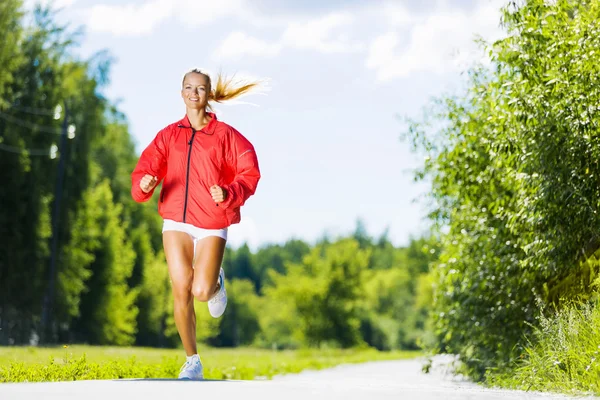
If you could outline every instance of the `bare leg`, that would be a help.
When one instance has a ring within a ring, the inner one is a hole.
[[[194,244],[192,238],[187,233],[176,231],[165,231],[163,234],[163,245],[169,270],[174,298],[174,319],[185,351],[188,357],[197,353],[196,336],[196,318],[194,310],[193,297],[191,292],[194,273],[192,267],[194,252]]]
[[[218,290],[217,284],[220,270],[226,245],[226,240],[216,236],[210,236],[201,240],[197,243],[196,258],[194,265],[192,291],[193,295],[198,301],[207,302]]]

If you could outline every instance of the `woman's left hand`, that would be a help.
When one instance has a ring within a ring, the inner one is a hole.
[[[213,185],[210,189],[210,192],[213,199],[216,203],[219,203],[224,202],[227,196],[227,192],[224,189],[217,185]]]

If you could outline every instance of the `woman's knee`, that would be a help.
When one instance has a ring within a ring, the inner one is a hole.
[[[187,307],[192,299],[191,291],[193,280],[193,268],[192,264],[194,249],[194,245],[190,236],[186,233],[175,231],[165,231],[163,234],[163,241],[170,277],[172,284],[172,290],[176,308]]]
[[[204,282],[197,282],[192,287],[192,294],[197,300],[202,302],[206,302],[210,300],[214,294],[215,290],[215,285]]]
[[[189,279],[181,279],[177,282],[173,282],[172,289],[175,303],[180,304],[188,304],[192,297],[192,290],[191,292],[192,284],[192,278],[190,275]]]

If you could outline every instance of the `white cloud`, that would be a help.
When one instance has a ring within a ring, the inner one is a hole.
[[[88,19],[87,26],[90,31],[97,32],[111,33],[117,35],[142,35],[150,33],[159,24],[171,16],[174,11],[174,3],[170,0],[154,0],[138,6],[130,4],[114,6],[104,5],[96,5],[86,11]]]
[[[195,0],[152,0],[141,3],[128,3],[120,5],[97,4],[82,11],[87,21],[87,27],[90,32],[111,33],[117,36],[140,36],[150,34],[159,24],[171,19],[176,19],[192,29],[212,21],[228,17],[234,17],[249,25],[260,28],[271,27],[282,29],[281,37],[276,40],[267,41],[253,37],[246,33],[238,31],[230,33],[213,55],[214,58],[239,58],[245,56],[274,56],[284,48],[293,48],[313,50],[325,53],[345,53],[361,50],[365,47],[360,43],[351,41],[348,37],[348,27],[354,23],[354,17],[347,12],[335,12],[324,16],[306,20],[300,20],[291,16],[272,16],[257,12],[247,0],[223,0],[210,2]],[[73,2],[77,0],[54,0],[61,2]]]
[[[302,21],[295,21],[288,23],[279,40],[269,42],[261,39],[256,38],[242,32],[231,33],[219,46],[213,55],[215,59],[223,58],[238,59],[248,55],[255,56],[276,56],[283,48],[292,48],[318,51],[324,53],[348,53],[362,50],[364,46],[360,43],[349,40],[346,34],[347,28],[355,21],[352,15],[345,13],[333,13],[323,17]]]
[[[381,13],[385,19],[389,22],[395,25],[402,24],[406,24],[414,22],[415,15],[411,14],[409,10],[401,4],[396,4],[388,3],[381,9]]]
[[[284,45],[302,49],[310,49],[325,53],[330,53],[351,52],[360,48],[360,45],[352,42],[346,37],[345,32],[339,32],[339,30],[349,26],[354,22],[354,18],[350,14],[344,13],[333,13],[326,16],[304,22],[292,22],[285,31],[281,40]]]
[[[64,8],[72,6],[77,0],[55,0],[53,4],[54,4],[54,7],[59,8]]]
[[[246,4],[246,0],[223,0],[213,1],[191,0],[172,0],[176,5],[177,13],[177,17],[183,22],[189,26],[194,27],[200,24],[206,23],[213,20],[234,15],[242,17],[249,17],[251,13]]]
[[[399,43],[399,35],[393,31],[376,38],[372,43],[369,50],[369,54],[366,63],[367,67],[378,69],[380,75],[384,75],[386,71],[384,72],[385,66],[389,66],[394,63],[395,59],[394,53]]]
[[[228,0],[210,1],[188,0],[152,0],[137,4],[132,3],[119,5],[98,4],[82,11],[86,17],[88,29],[93,32],[111,33],[117,36],[137,36],[150,34],[160,23],[175,18],[189,27],[195,27],[214,20],[234,15],[245,18],[252,19],[252,13],[246,6],[246,0]],[[73,2],[76,0],[55,0],[59,2]]]
[[[477,2],[473,9],[451,8],[449,0],[440,0],[426,13],[414,13],[398,2],[390,2],[377,9],[354,9],[352,13],[345,11],[332,12],[323,16],[306,19],[290,16],[275,17],[257,11],[248,0],[225,0],[210,2],[194,0],[149,0],[141,4],[109,5],[96,5],[86,10],[88,30],[95,32],[106,32],[118,35],[148,35],[160,24],[170,19],[175,19],[190,27],[197,27],[209,22],[229,17],[233,17],[264,32],[265,27],[279,29],[279,38],[274,39],[270,28],[269,36],[259,37],[237,29],[227,35],[212,54],[213,60],[240,59],[244,57],[275,57],[287,48],[316,51],[323,53],[347,53],[367,51],[365,63],[366,67],[375,71],[378,80],[383,81],[406,76],[417,71],[439,73],[463,67],[479,57],[481,53],[473,42],[476,32],[486,39],[496,38],[500,35],[498,9],[504,0],[492,0]],[[361,21],[380,27],[390,26],[389,31],[376,37],[362,36],[357,40],[351,36],[361,26],[356,26],[359,14]],[[61,3],[72,4],[75,0],[54,0]],[[372,41],[367,49],[364,45],[363,40]]]
[[[236,58],[240,58],[244,56],[273,56],[279,53],[281,45],[277,43],[270,43],[250,36],[242,32],[233,32],[223,41],[213,55],[213,58],[217,59],[228,58],[226,59]]]
[[[410,16],[404,8],[399,11],[396,20],[404,24],[404,28],[409,28],[408,44],[400,48],[401,38],[397,28],[374,39],[370,46],[366,61],[367,68],[375,70],[379,81],[386,81],[394,78],[405,77],[416,71],[423,71],[441,74],[449,70],[463,68],[474,61],[483,57],[481,51],[474,41],[477,34],[487,41],[494,40],[502,36],[502,31],[499,26],[500,17],[499,8],[501,4],[497,0],[478,4],[474,10],[452,9],[442,6],[429,15],[424,17]]]
[[[24,0],[24,9],[33,9],[36,4],[41,4],[39,5],[46,6],[51,5],[53,9],[60,9],[69,7],[73,5],[77,0]]]

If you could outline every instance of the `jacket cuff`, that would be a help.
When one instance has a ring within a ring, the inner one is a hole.
[[[226,193],[225,201],[221,203],[219,203],[219,206],[224,207],[222,208],[226,209],[230,208],[233,202],[235,196],[234,195],[229,185],[227,185],[222,187],[223,189]]]

